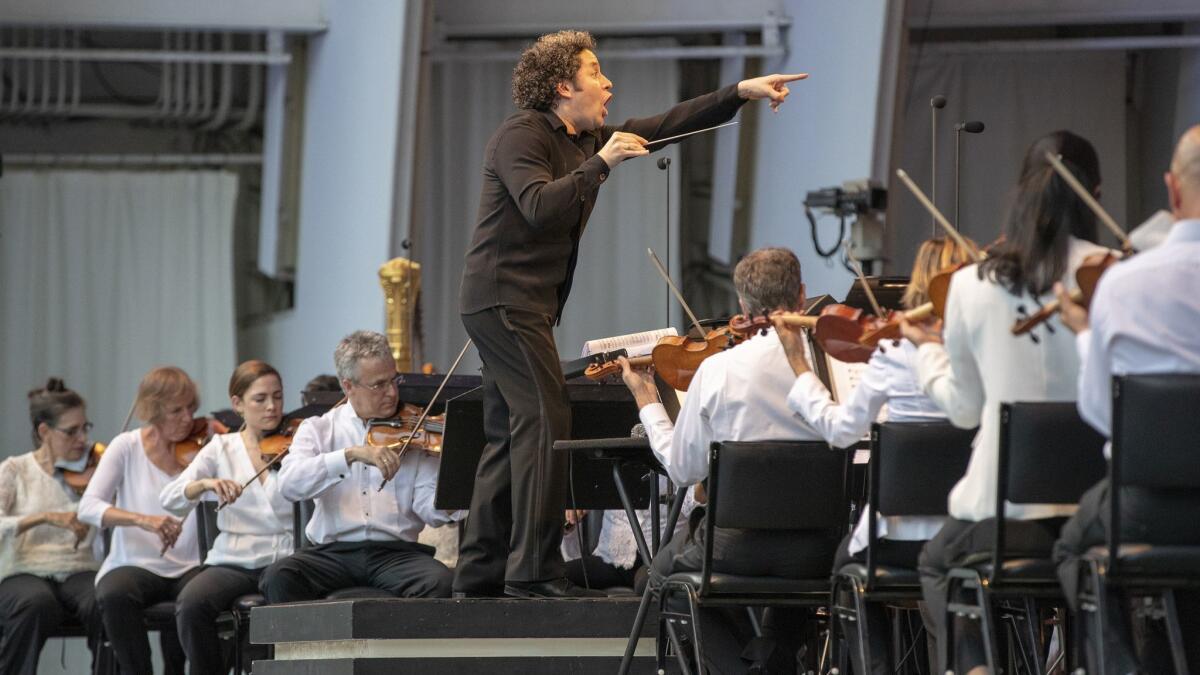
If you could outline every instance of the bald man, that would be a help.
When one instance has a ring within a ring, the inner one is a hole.
[[[1063,303],[1062,320],[1076,335],[1081,364],[1077,405],[1083,420],[1111,439],[1111,376],[1138,373],[1200,373],[1200,262],[1200,124],[1188,130],[1180,140],[1165,178],[1174,224],[1162,245],[1115,265],[1102,276],[1089,311],[1069,300],[1060,285],[1055,289]],[[1065,524],[1055,548],[1060,577],[1070,603],[1077,604],[1078,560],[1085,551],[1106,541],[1109,508],[1109,486],[1106,478],[1084,495],[1077,513]],[[1171,505],[1169,512],[1139,513],[1135,503],[1122,502],[1123,521],[1143,531],[1147,540],[1200,544],[1200,498]],[[1172,672],[1168,649],[1143,643],[1139,650],[1142,660],[1139,666],[1125,625],[1125,608],[1117,597],[1110,603],[1110,625],[1120,626],[1116,634],[1103,636],[1109,647],[1109,672]],[[1196,593],[1177,593],[1177,604],[1184,635],[1191,672],[1200,671],[1200,602]],[[1091,663],[1088,672],[1099,672]],[[1087,635],[1089,642],[1100,637]]]

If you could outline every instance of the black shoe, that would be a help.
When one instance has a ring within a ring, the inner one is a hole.
[[[506,582],[504,590],[506,595],[521,598],[593,598],[608,597],[605,593],[599,590],[587,589],[576,585],[564,577],[545,581],[529,582]]]

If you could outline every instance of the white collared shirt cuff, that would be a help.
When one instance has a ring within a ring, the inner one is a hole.
[[[1081,364],[1085,363],[1089,352],[1091,335],[1091,327],[1082,330],[1075,335],[1077,354]]]
[[[323,457],[328,478],[331,480],[337,479],[338,480],[344,479],[349,473],[350,469],[345,448],[334,452],[326,453]]]
[[[664,423],[671,424],[669,415],[667,413],[664,405],[660,402],[656,402],[647,405],[639,410],[639,418],[648,432],[653,427]]]

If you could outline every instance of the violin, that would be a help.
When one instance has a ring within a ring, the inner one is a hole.
[[[80,471],[61,470],[64,482],[75,491],[78,495],[82,495],[85,491],[91,478],[94,474],[100,459],[106,448],[106,444],[95,442],[87,451],[89,457],[84,469]]]
[[[259,450],[262,461],[273,464],[289,451],[294,434],[304,420],[300,418],[294,418],[289,420],[274,431],[259,440]]]
[[[1068,292],[1068,297],[1074,302],[1088,308],[1100,276],[1120,258],[1111,252],[1089,255],[1076,271],[1077,287]],[[1013,336],[1025,335],[1059,312],[1061,304],[1057,298],[1042,307],[1032,315],[1017,320],[1011,328]]]
[[[703,339],[686,336],[667,336],[660,339],[652,350],[650,355],[630,357],[629,361],[632,367],[648,367],[652,365],[660,378],[674,389],[686,391],[700,364],[709,357],[744,341],[753,330],[739,332],[728,325],[707,332]],[[599,380],[620,372],[622,367],[617,359],[590,365],[583,374],[590,379]]]
[[[734,331],[752,333],[756,330],[764,330],[773,326],[772,318],[781,317],[787,324],[803,326],[811,331],[817,343],[826,354],[840,361],[853,363],[868,361],[874,349],[873,345],[868,348],[859,343],[863,331],[874,330],[880,321],[859,309],[838,303],[825,306],[817,317],[793,312],[780,312],[748,318],[739,315],[730,320],[730,326]]]
[[[404,449],[406,442],[409,448],[418,447],[430,454],[437,455],[441,453],[445,422],[445,415],[428,415],[419,429],[415,428],[422,415],[422,409],[417,405],[403,403],[395,416],[388,418],[377,418],[368,420],[367,424],[368,428],[366,440],[367,445],[374,447],[383,447],[398,451]]]
[[[191,429],[185,438],[174,443],[173,451],[177,462],[184,467],[189,466],[201,449],[208,443],[214,432],[220,434],[228,433],[229,429],[218,420],[205,417],[195,417]]]

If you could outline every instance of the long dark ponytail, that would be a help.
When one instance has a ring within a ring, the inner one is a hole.
[[[1097,235],[1097,218],[1045,160],[1045,152],[1061,155],[1063,162],[1088,191],[1095,193],[1100,183],[1099,161],[1093,146],[1085,139],[1069,131],[1057,131],[1038,139],[1027,151],[1017,187],[1010,203],[1005,223],[1005,241],[980,267],[979,274],[994,279],[1016,296],[1026,292],[1036,296],[1048,292],[1067,272],[1069,239],[1073,237],[1095,242]]]

